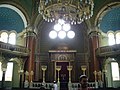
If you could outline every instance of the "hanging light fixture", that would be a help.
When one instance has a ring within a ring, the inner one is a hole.
[[[54,29],[49,32],[49,37],[52,39],[54,39],[58,37],[59,39],[63,39],[67,37],[67,38],[72,39],[75,37],[75,32],[71,30],[71,25],[68,23],[63,23],[63,24],[60,22],[59,22],[54,25]]]
[[[93,14],[93,9],[94,5],[93,0],[40,0],[39,7],[38,12],[39,10],[39,13],[44,17],[42,18],[49,22],[58,21],[59,19],[63,19],[63,20],[72,24],[79,24],[85,20],[85,19],[89,19]]]

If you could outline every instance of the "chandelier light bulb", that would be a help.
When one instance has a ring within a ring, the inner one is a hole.
[[[58,19],[58,23],[61,25],[62,25],[66,22],[62,19]]]
[[[74,38],[75,36],[75,32],[70,30],[71,29],[71,25],[70,24],[65,22],[63,25],[61,25],[58,23],[54,25],[54,30],[53,30],[49,33],[49,37],[52,39],[55,39],[57,36],[59,39],[63,39],[67,37],[66,36],[70,39]],[[75,23],[74,21],[73,23]]]
[[[53,31],[50,31],[49,36],[51,39],[55,39],[57,36],[57,32],[55,30],[51,30]]]
[[[71,29],[71,28],[70,24],[66,23],[68,24],[63,24],[63,30],[68,31]]]
[[[86,19],[90,19],[85,17],[87,15],[92,16],[93,14],[94,3],[93,0],[75,0],[77,1],[76,3],[72,3],[72,0],[40,0],[39,6],[38,9],[39,13],[43,16],[43,20],[45,17],[50,19],[53,18],[54,18],[54,21],[58,20],[58,22],[62,25],[64,24],[64,20],[67,21],[68,21],[73,24],[79,24],[76,22],[78,22],[80,18],[84,20]],[[49,19],[48,22],[50,21]],[[73,22],[76,21],[75,23]]]
[[[66,32],[62,30],[58,32],[58,36],[60,39],[64,39],[66,36]]]
[[[54,26],[54,30],[59,31],[63,28],[62,27],[60,24],[55,24]]]
[[[67,33],[67,37],[71,39],[75,37],[75,32],[73,31],[68,31]]]

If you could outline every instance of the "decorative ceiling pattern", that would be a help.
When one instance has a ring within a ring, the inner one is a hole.
[[[22,19],[18,13],[13,10],[9,8],[4,7],[0,7],[0,30],[8,30],[9,31],[14,30],[19,33],[20,32],[25,28],[23,27],[25,27]]]
[[[120,7],[115,7],[117,8],[111,8],[111,10],[110,10],[105,14],[100,22],[100,30],[104,31],[102,32],[108,33],[106,32],[110,30],[115,31],[120,30]]]

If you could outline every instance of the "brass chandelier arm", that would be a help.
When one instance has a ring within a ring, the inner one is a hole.
[[[93,0],[74,0],[76,1],[72,0],[40,0],[39,9],[39,13],[44,17],[42,18],[49,22],[50,21],[52,22],[59,19],[62,19],[72,24],[79,23],[83,22],[85,19],[89,19],[93,14],[93,9],[94,5]]]

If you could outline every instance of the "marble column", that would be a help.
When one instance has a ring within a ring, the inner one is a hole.
[[[45,83],[45,72],[47,68],[47,66],[46,65],[42,65],[41,67],[43,72],[43,83]]]
[[[23,76],[24,70],[20,69],[22,70],[18,70],[19,76],[20,77],[19,80],[20,80],[19,87],[22,88],[23,88]]]
[[[72,66],[68,65],[70,66],[67,66],[67,70],[69,71],[69,81],[68,86],[69,90],[71,90],[72,86],[71,80],[71,76]]]
[[[2,88],[6,87],[4,85],[5,79],[5,75],[7,68],[7,64],[9,60],[9,58],[5,58],[4,56],[0,56],[1,68],[1,69],[3,72],[1,85],[1,89]]]
[[[58,76],[57,80],[58,90],[60,90],[60,80],[59,73],[61,69],[61,66],[56,66],[56,70],[58,71]]]
[[[57,82],[60,83],[60,81],[59,78],[60,80],[59,75],[59,71],[61,70],[61,66],[56,66],[56,70],[58,71],[58,75]]]
[[[35,57],[34,59],[35,54],[34,56],[35,51],[36,41],[36,32],[35,34],[33,26],[28,26],[26,29],[25,37],[26,41],[26,47],[28,48],[29,52],[30,53],[29,58],[26,62],[26,63],[25,67],[28,72],[34,71],[34,61]],[[31,77],[29,77],[29,83],[31,81]]]
[[[91,60],[91,66],[90,64],[91,72],[97,71],[99,71],[100,67],[99,66],[99,62],[96,57],[96,49],[99,48],[99,40],[100,32],[96,30],[92,30],[89,34],[90,50]],[[92,72],[91,74],[92,76],[90,77],[94,78],[92,74]]]
[[[86,71],[87,67],[86,65],[82,65],[81,68],[83,72],[83,75],[86,75]]]
[[[18,71],[19,75],[20,79],[19,77],[20,82],[18,83],[20,83],[19,86],[21,88],[23,88],[24,84],[23,86],[24,82],[23,84],[24,78],[24,74],[23,76],[24,72],[24,65],[26,60],[23,60],[23,58],[19,58],[15,57],[17,58],[12,58],[10,61],[16,62],[18,66]]]
[[[4,85],[5,79],[5,75],[7,68],[7,62],[2,62],[2,68],[1,66],[3,73],[2,78],[1,87],[4,88],[5,86]]]

